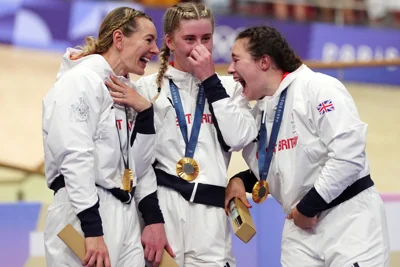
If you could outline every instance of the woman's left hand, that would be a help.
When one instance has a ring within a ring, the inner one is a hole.
[[[137,91],[127,85],[121,81],[113,75],[110,75],[111,81],[105,81],[106,86],[110,89],[110,94],[112,97],[114,102],[118,104],[128,105],[134,109],[138,113],[151,107],[151,103],[137,92]]]

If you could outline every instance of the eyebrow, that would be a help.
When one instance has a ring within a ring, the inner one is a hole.
[[[231,56],[235,58],[236,58],[239,56],[237,55],[236,54],[232,52]]]
[[[188,35],[183,35],[183,37],[194,37],[197,35],[193,34],[186,34]],[[212,36],[212,33],[205,33],[207,34],[203,34],[202,37],[207,36]]]
[[[144,37],[146,38],[147,37],[151,37],[153,40],[156,39],[154,35],[152,34],[148,34]]]

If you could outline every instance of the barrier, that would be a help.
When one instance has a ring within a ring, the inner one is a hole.
[[[357,61],[361,62],[377,60],[391,60],[400,56],[400,35],[396,29],[378,29],[359,26],[341,26],[319,23],[299,24],[258,17],[246,17],[230,15],[217,15],[215,19],[216,25],[214,33],[214,41],[213,54],[215,62],[219,64],[226,64],[230,62],[232,46],[238,32],[247,27],[259,25],[267,25],[277,28],[287,40],[294,50],[301,58],[315,61],[330,62],[342,61],[351,62]],[[134,8],[145,11],[152,17],[158,33],[158,45],[162,46],[162,20],[165,10],[146,7],[142,5],[120,1],[112,1],[92,2],[83,1],[19,0],[2,0],[0,4],[0,42],[19,46],[37,48],[48,50],[64,51],[66,47],[71,46],[81,45],[85,36],[91,35],[96,36],[100,23],[106,14],[115,7],[128,5]],[[378,68],[367,70],[354,69],[344,70],[341,78],[345,81],[364,82],[399,85],[400,68]],[[378,71],[380,75],[374,75],[374,71]],[[333,71],[332,75],[338,75]]]

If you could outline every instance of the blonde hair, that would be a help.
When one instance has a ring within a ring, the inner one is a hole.
[[[200,3],[195,3],[183,2],[175,5],[167,9],[163,19],[163,26],[164,36],[167,34],[172,37],[174,33],[179,27],[181,20],[206,19],[211,19],[212,29],[214,32],[214,17],[210,9],[204,5]],[[158,91],[157,95],[153,98],[153,102],[155,101],[160,93],[162,85],[164,75],[167,70],[169,62],[169,58],[171,54],[170,50],[166,44],[164,39],[163,47],[161,49],[159,58],[160,60],[160,66],[158,74],[156,80]]]
[[[73,58],[78,58],[93,54],[101,54],[106,52],[112,46],[113,42],[113,34],[116,30],[120,30],[124,35],[128,37],[138,30],[137,18],[144,18],[152,20],[148,15],[143,12],[127,7],[120,7],[113,10],[106,16],[101,24],[98,34],[98,38],[91,36],[85,37],[85,45],[81,47],[82,52],[78,54],[73,56]]]

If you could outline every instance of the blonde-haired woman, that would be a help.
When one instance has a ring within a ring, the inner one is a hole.
[[[172,248],[176,255],[175,259],[179,266],[191,267],[198,266],[217,267],[228,266],[232,267],[237,266],[231,250],[231,235],[227,218],[224,209],[224,198],[227,181],[227,170],[230,159],[231,152],[239,150],[256,138],[257,130],[251,114],[249,104],[242,96],[242,87],[230,77],[219,77],[215,72],[211,54],[213,43],[214,19],[210,9],[201,4],[182,3],[167,9],[164,18],[165,43],[161,51],[161,66],[158,73],[140,79],[137,84],[141,94],[154,101],[157,142],[155,153],[156,161],[154,165],[158,184],[158,195],[162,211],[165,219],[168,239]],[[127,95],[127,103],[135,99]],[[173,62],[169,63],[170,54],[173,56]],[[115,97],[117,102],[122,98]]]
[[[155,43],[156,37],[156,30],[151,18],[142,12],[123,6],[110,12],[102,22],[97,39],[90,37],[86,38],[86,46],[81,49],[68,49],[64,57],[55,83],[43,101],[43,135],[47,184],[55,192],[54,201],[49,208],[44,233],[47,267],[72,266],[144,266],[143,250],[136,209],[136,202],[147,226],[142,237],[143,243],[149,251],[158,254],[158,263],[163,249],[167,244],[162,216],[156,194],[156,180],[151,176],[145,176],[151,170],[152,153],[155,142],[155,132],[153,122],[154,111],[150,102],[137,94],[132,104],[132,109],[123,105],[115,105],[104,82],[111,76],[114,81],[129,84],[128,73],[142,75],[148,61],[159,52]],[[56,235],[64,227],[69,223],[85,237],[86,255],[82,263],[73,253]]]

